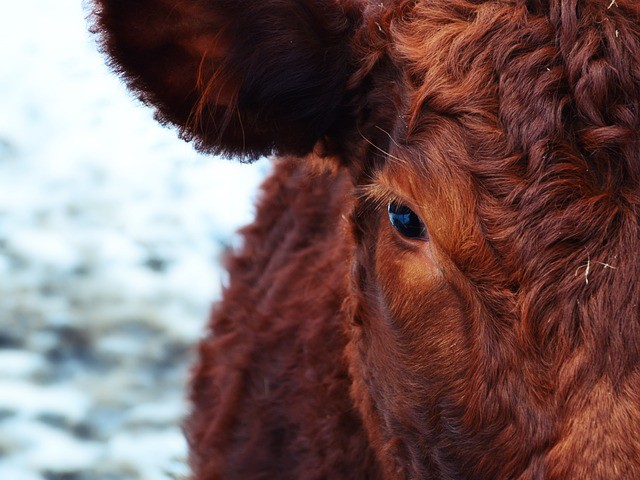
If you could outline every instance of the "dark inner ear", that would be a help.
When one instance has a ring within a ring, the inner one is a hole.
[[[112,64],[144,102],[157,108],[159,122],[177,125],[183,138],[194,143],[201,150],[229,155],[239,155],[247,159],[270,153],[291,153],[301,155],[309,152],[318,139],[337,130],[336,123],[347,114],[344,110],[346,83],[354,64],[349,44],[361,14],[361,6],[357,0],[95,0],[93,31],[100,35],[103,48],[112,59]]]

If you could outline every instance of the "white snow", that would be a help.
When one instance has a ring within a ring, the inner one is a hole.
[[[174,469],[175,460],[177,455],[184,455],[186,451],[186,441],[178,429],[171,431],[165,431],[161,433],[152,432],[118,435],[112,438],[108,446],[107,455],[111,462],[121,466],[123,470],[131,470],[136,471],[138,477],[151,480],[166,478],[162,471]],[[160,468],[157,463],[161,463]]]
[[[68,472],[92,469],[99,459],[102,448],[94,442],[79,441],[68,435],[61,429],[22,419],[11,419],[0,424],[0,447],[3,439],[11,438],[13,449],[9,448],[9,454],[15,457],[13,464],[20,462],[26,467],[35,471],[56,472]]]
[[[16,349],[0,349],[0,378],[22,378],[34,375],[39,371],[43,369],[45,362],[40,354]],[[5,396],[0,396],[0,406]]]
[[[31,417],[44,414],[65,418],[73,422],[82,419],[87,413],[90,402],[87,395],[66,386],[43,386],[34,384],[30,382],[5,379],[2,383],[3,392],[0,398],[0,410],[13,411],[20,417]]]
[[[226,247],[238,243],[232,232],[252,219],[254,192],[268,170],[268,161],[245,165],[199,155],[173,132],[154,123],[152,111],[136,102],[108,69],[86,29],[85,15],[79,0],[24,0],[0,4],[0,260],[0,479],[39,480],[58,474],[85,480],[112,478],[153,480],[184,476],[186,447],[179,427],[187,406],[183,394],[193,347],[203,331],[210,305],[218,297],[224,273],[217,264]]]
[[[164,422],[177,424],[184,413],[184,405],[179,403],[155,402],[143,404],[134,407],[127,415],[127,422],[134,424],[147,423],[152,424],[158,422]]]
[[[44,477],[32,471],[26,470],[22,467],[16,463],[2,462],[0,465],[0,478],[4,479],[19,480],[44,480]]]

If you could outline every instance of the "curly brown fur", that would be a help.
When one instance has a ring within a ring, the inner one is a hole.
[[[262,1],[259,5],[275,17],[255,28],[272,33],[257,54],[284,68],[253,76],[253,57],[240,33],[257,3],[161,0],[134,2],[143,12],[116,0],[103,0],[97,25],[108,49],[138,92],[205,149],[251,156],[271,150],[309,155],[281,160],[264,188],[256,223],[244,231],[246,245],[228,261],[232,280],[203,340],[191,387],[193,409],[186,426],[195,478],[580,479],[640,479],[640,5],[634,0],[406,0],[380,2]],[[314,7],[294,35],[326,46],[327,64],[316,55],[288,54],[282,42],[292,31],[284,14],[303,5]],[[423,220],[429,235],[417,240],[404,237],[389,223],[386,207],[390,202],[406,204]],[[160,41],[168,28],[152,19],[178,9],[180,33]],[[200,80],[196,66],[202,58],[209,71],[235,81]],[[243,142],[227,109],[230,104],[244,121]],[[250,103],[235,102],[250,73]],[[157,45],[181,45],[166,56]],[[196,132],[190,119],[206,111]]]

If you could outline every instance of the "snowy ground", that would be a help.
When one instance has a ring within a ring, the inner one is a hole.
[[[0,480],[48,480],[167,479],[185,475],[185,445],[179,427],[185,410],[183,392],[192,346],[200,335],[210,303],[218,296],[224,275],[214,264],[226,246],[233,242],[232,232],[251,218],[253,192],[269,166],[264,161],[250,166],[201,157],[169,131],[154,124],[151,112],[132,100],[118,80],[109,73],[87,32],[80,0],[24,0],[0,4]]]

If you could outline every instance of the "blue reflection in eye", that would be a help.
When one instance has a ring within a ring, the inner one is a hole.
[[[388,212],[391,225],[403,236],[410,239],[419,239],[426,240],[428,237],[427,231],[425,226],[421,219],[411,209],[405,205],[397,202],[390,202],[388,206]]]

